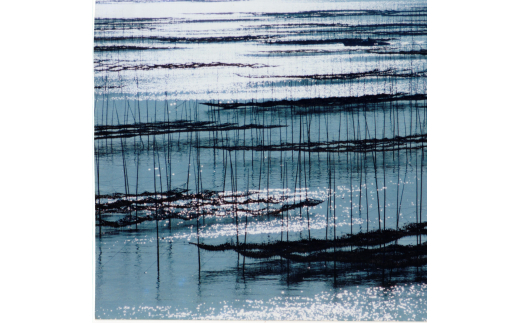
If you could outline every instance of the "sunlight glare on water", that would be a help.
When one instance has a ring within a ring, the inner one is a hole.
[[[215,303],[202,303],[193,311],[175,308],[171,306],[157,306],[119,307],[113,312],[109,314],[107,318],[114,318],[122,316],[126,318],[143,319],[149,318],[160,319],[188,319],[221,320],[310,320],[320,321],[341,320],[366,321],[400,321],[408,319],[415,320],[421,320],[426,318],[427,288],[426,284],[408,284],[403,286],[386,288],[376,287],[341,289],[335,292],[330,291],[318,293],[312,297],[297,296],[300,291],[296,289],[288,292],[296,296],[284,296],[283,290],[280,296],[274,297],[265,301],[259,300],[242,300],[222,301]]]
[[[97,319],[148,319],[424,321],[427,317],[426,251],[427,191],[427,73],[426,1],[253,0],[249,1],[145,1],[125,2],[97,1],[95,10],[94,51],[94,103],[96,179],[95,311]],[[378,229],[393,235],[391,240],[369,240]],[[355,241],[338,245],[336,240]]]

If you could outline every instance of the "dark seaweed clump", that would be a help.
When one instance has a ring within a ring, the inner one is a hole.
[[[200,148],[205,148],[222,149],[230,151],[242,150],[265,151],[291,151],[314,152],[375,152],[390,151],[408,149],[421,149],[426,147],[427,137],[426,133],[421,135],[399,136],[392,138],[353,140],[340,141],[320,142],[290,143],[285,143],[278,145],[267,145],[239,146],[235,145],[231,146],[197,146]]]
[[[128,66],[118,65],[98,67],[97,71],[102,71],[117,72],[127,70],[143,70],[166,69],[187,69],[194,68],[217,67],[238,67],[261,68],[268,67],[268,65],[258,64],[225,63],[215,62],[213,63],[197,63],[175,64],[162,64],[146,65]]]
[[[166,122],[140,123],[120,125],[95,126],[95,139],[131,138],[137,136],[146,136],[166,134],[170,133],[189,132],[214,131],[245,130],[248,129],[267,129],[285,127],[280,125],[264,125],[250,124],[239,126],[235,123],[216,124],[212,121],[198,121],[178,120],[176,121]]]
[[[319,11],[319,10],[295,12],[288,12],[284,13],[280,12],[272,13],[261,13],[251,12],[250,14],[258,16],[265,16],[281,18],[296,18],[294,19],[309,18],[344,17],[349,16],[397,16],[401,17],[418,16],[426,16],[427,12],[426,8],[418,8],[414,10],[329,10]]]
[[[252,198],[253,193],[238,193],[226,194],[214,191],[205,191],[198,193],[188,193],[188,189],[178,189],[160,193],[145,192],[137,195],[116,193],[111,195],[102,195],[96,196],[96,210],[99,215],[96,226],[103,226],[117,228],[138,224],[147,221],[178,219],[187,221],[210,215],[219,216],[241,213],[250,216],[276,216],[288,211],[299,208],[316,206],[324,201],[313,199],[306,199],[292,203],[283,203],[288,197]],[[128,214],[122,218],[115,221],[109,221],[101,218],[101,214]],[[271,205],[279,204],[279,208],[273,206],[257,209],[250,209],[238,206],[258,205],[260,203]],[[106,202],[101,202],[101,199],[106,199]]]
[[[254,41],[270,40],[276,36],[268,35],[246,35],[244,36],[234,36],[212,37],[175,37],[153,36],[148,37],[142,36],[138,37],[128,36],[98,36],[93,39],[96,41],[119,41],[140,40],[138,41],[151,40],[173,43],[220,43],[231,42]]]
[[[377,51],[374,50],[370,50],[369,52],[377,54],[394,55],[421,55],[426,56],[427,54],[427,50],[425,49],[420,49],[420,50],[400,51],[381,51],[377,50]]]
[[[383,94],[367,95],[356,97],[338,97],[316,98],[293,100],[281,100],[258,102],[230,103],[203,103],[203,104],[224,109],[235,109],[243,107],[259,107],[263,108],[276,107],[304,107],[327,106],[345,105],[354,104],[376,103],[398,101],[422,100],[426,100],[427,98],[426,94],[417,94],[411,95],[402,93],[392,94]]]
[[[183,49],[179,47],[156,47],[134,46],[95,46],[93,51],[101,52],[122,51],[143,50],[160,50],[179,49]]]
[[[271,41],[267,42],[268,44],[289,45],[310,45],[333,44],[342,44],[345,46],[376,46],[389,45],[388,40],[390,39],[382,39],[378,40],[374,39],[354,39],[344,38],[342,39],[330,39],[308,40],[303,40],[281,41]]]
[[[427,76],[425,72],[410,72],[404,71],[398,72],[394,69],[390,69],[384,70],[375,69],[370,71],[364,72],[355,73],[335,74],[326,74],[304,75],[288,75],[284,76],[280,75],[268,76],[252,76],[238,75],[242,77],[255,78],[286,78],[301,79],[324,80],[348,80],[357,79],[365,77],[397,77],[404,78],[423,77]]]
[[[426,264],[426,243],[418,244],[414,246],[393,245],[385,246],[387,244],[407,236],[427,235],[427,222],[421,223],[412,223],[402,228],[396,230],[392,229],[377,230],[355,234],[350,234],[334,239],[305,239],[294,241],[280,241],[265,243],[245,243],[239,244],[227,243],[219,245],[209,245],[202,243],[190,243],[204,250],[213,251],[221,251],[232,250],[243,256],[256,259],[278,257],[297,262],[309,262],[332,261],[347,263],[367,263],[381,266],[386,264],[395,267],[403,267]],[[349,251],[343,250],[336,250],[344,247],[357,247]],[[377,248],[362,248],[375,246]]]
[[[156,28],[152,26],[171,22],[171,18],[95,18],[95,22],[94,25],[95,31],[104,31],[127,30],[155,30]]]
[[[125,85],[115,86],[99,85],[98,86],[94,86],[95,89],[106,89],[104,88],[108,89],[121,88],[125,87],[123,86]]]

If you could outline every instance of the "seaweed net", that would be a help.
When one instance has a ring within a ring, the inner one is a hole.
[[[254,63],[256,64],[229,63],[214,62],[212,63],[197,63],[175,64],[172,63],[168,64],[139,65],[121,65],[117,64],[111,65],[97,65],[95,68],[95,72],[116,72],[128,70],[140,70],[145,71],[157,69],[190,69],[195,68],[218,67],[239,67],[260,68],[269,67],[268,65],[260,64]]]
[[[369,152],[377,152],[401,150],[413,150],[427,148],[427,134],[417,134],[419,135],[402,136],[398,136],[391,138],[374,139],[352,140],[339,141],[319,142],[293,143],[284,143],[277,145],[253,145],[249,146],[227,145],[216,145],[210,146],[202,145],[196,147],[198,148],[206,148],[221,149],[231,151],[243,150],[264,151],[292,151],[315,152],[356,152],[360,153]]]
[[[401,93],[391,94],[381,93],[383,94],[368,95],[353,97],[354,96],[344,97],[309,98],[308,99],[292,100],[278,100],[258,102],[247,102],[225,103],[217,103],[207,102],[202,104],[223,109],[233,109],[249,107],[271,108],[272,107],[314,107],[323,106],[327,107],[334,106],[341,106],[357,104],[364,104],[388,102],[401,101],[418,101],[427,99],[427,94],[409,94]]]
[[[391,69],[383,70],[375,69],[370,71],[364,72],[355,73],[335,74],[325,74],[303,75],[290,75],[282,76],[284,75],[262,76],[252,76],[237,74],[238,76],[252,78],[284,78],[301,79],[324,80],[350,80],[357,79],[365,77],[392,77],[407,78],[422,77],[426,77],[426,72],[423,71],[419,72],[411,72],[407,70],[403,70],[398,73],[395,69]]]
[[[261,197],[259,193],[254,192],[244,193],[225,193],[213,191],[206,191],[199,193],[188,193],[188,190],[178,189],[162,193],[155,193],[145,192],[137,195],[116,193],[116,194],[96,196],[96,211],[100,214],[128,214],[122,218],[115,221],[104,220],[99,215],[96,225],[117,228],[138,224],[147,221],[178,219],[186,221],[196,219],[202,216],[227,216],[231,215],[248,216],[277,216],[285,212],[295,209],[316,206],[324,201],[307,198],[296,201],[296,195],[292,196],[287,195],[276,197]],[[266,207],[259,207],[262,203]]]
[[[392,229],[378,230],[349,234],[333,239],[305,239],[293,241],[280,241],[264,243],[249,243],[235,244],[231,242],[218,245],[210,245],[202,243],[189,242],[201,249],[209,251],[221,251],[232,250],[245,257],[257,259],[279,257],[295,262],[310,262],[333,261],[345,263],[362,263],[380,266],[384,264],[396,267],[403,267],[415,265],[426,265],[427,242],[410,246],[396,244],[389,244],[407,236],[427,235],[427,222],[409,224],[397,230]],[[349,246],[352,250],[344,250]]]
[[[216,124],[212,121],[200,121],[178,120],[177,121],[145,123],[141,123],[118,125],[101,125],[95,126],[95,139],[128,138],[138,136],[145,136],[184,132],[218,131],[240,130],[253,129],[265,129],[286,127],[282,125],[266,125],[248,124],[239,126],[237,123],[230,123]]]

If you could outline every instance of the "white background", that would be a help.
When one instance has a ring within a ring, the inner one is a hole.
[[[94,320],[94,283],[93,248],[94,238],[93,97],[93,24],[94,2],[90,0],[6,1],[1,8],[1,69],[0,130],[2,147],[0,159],[1,265],[1,305],[0,320],[4,322],[89,322]],[[428,3],[428,126],[429,130],[428,155],[429,244],[428,255],[428,322],[518,322],[519,281],[517,240],[520,214],[517,204],[520,181],[517,153],[519,145],[518,56],[518,4],[514,2],[458,2],[439,0]]]

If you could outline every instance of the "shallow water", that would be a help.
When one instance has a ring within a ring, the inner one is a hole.
[[[247,260],[243,271],[243,259],[230,251],[220,252],[201,251],[202,272],[199,279],[196,247],[187,243],[194,236],[180,237],[178,231],[193,232],[193,228],[177,226],[170,231],[167,224],[161,222],[159,272],[157,265],[155,230],[154,225],[142,227],[139,232],[127,232],[105,236],[98,242],[96,256],[96,315],[101,318],[118,318],[237,319],[358,320],[426,320],[427,283],[398,283],[389,287],[380,286],[380,282],[353,284],[356,280],[362,281],[371,274],[362,270],[351,271],[347,268],[344,276],[347,280],[342,284],[332,284],[332,264],[318,263],[302,266],[295,264],[289,270],[289,278],[286,274],[285,264],[278,260],[267,262]],[[399,275],[390,279],[399,280]],[[211,241],[220,240],[212,237]],[[411,274],[415,276],[415,268]]]
[[[233,251],[203,251],[190,241],[213,245],[235,241],[257,243],[285,240],[317,239],[386,228],[395,228],[427,220],[427,143],[407,143],[388,151],[311,152],[298,150],[250,150],[258,146],[319,143],[427,135],[426,99],[359,104],[301,107],[292,106],[221,108],[205,104],[259,102],[315,98],[354,97],[380,94],[426,94],[426,55],[398,53],[426,50],[426,11],[411,13],[405,10],[425,9],[426,1],[296,1],[184,2],[96,2],[95,43],[95,126],[101,127],[186,120],[219,124],[278,126],[271,128],[179,132],[96,139],[96,195],[151,192],[156,196],[173,189],[188,189],[191,193],[208,190],[226,193],[250,192],[254,198],[284,198],[286,203],[295,203],[310,198],[322,201],[319,205],[294,209],[281,216],[253,216],[224,207],[199,219],[150,221],[120,228],[96,227],[96,318],[179,319],[426,320],[426,266],[392,269],[327,262],[296,263],[277,256],[267,259],[244,258]],[[310,44],[276,44],[272,42],[333,39],[377,39],[389,45],[347,46],[342,43]],[[410,76],[369,76],[346,80],[316,80],[305,76],[370,72],[375,70],[414,74]],[[124,210],[99,215],[104,220],[115,221],[131,213]],[[420,237],[410,236],[399,239],[397,244],[417,246]],[[276,204],[255,203],[249,209],[278,208]],[[170,204],[171,210],[186,205],[187,201]],[[154,211],[142,210],[138,216],[154,216]],[[101,204],[118,200],[104,197]],[[228,37],[243,37],[232,41]]]

